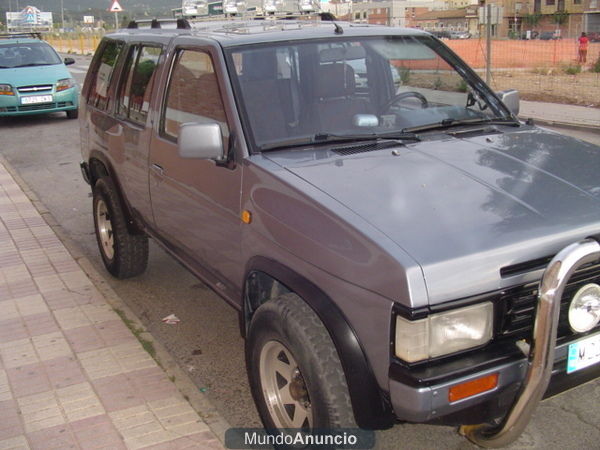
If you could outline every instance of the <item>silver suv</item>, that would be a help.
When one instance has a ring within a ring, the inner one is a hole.
[[[104,37],[86,77],[81,108],[82,170],[93,191],[93,213],[100,253],[109,272],[120,279],[140,274],[146,266],[150,236],[239,310],[253,396],[266,428],[330,429],[340,427],[385,428],[399,420],[463,425],[462,432],[479,445],[502,446],[514,440],[525,427],[541,398],[600,376],[600,247],[594,235],[600,232],[600,148],[517,121],[518,93],[494,93],[474,72],[438,39],[423,31],[308,20],[291,21],[159,22],[131,24],[129,28]]]

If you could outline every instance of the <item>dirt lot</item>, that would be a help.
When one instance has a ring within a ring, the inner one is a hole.
[[[585,72],[574,75],[566,75],[559,69],[549,69],[545,70],[537,69],[528,71],[524,70],[516,70],[512,72],[497,72],[492,74],[492,86],[496,91],[511,88],[519,90],[521,98],[527,100],[572,104],[600,108],[600,73]]]

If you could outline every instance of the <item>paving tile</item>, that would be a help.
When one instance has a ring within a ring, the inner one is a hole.
[[[15,437],[0,441],[0,450],[25,450],[30,448],[24,435],[20,435]]]
[[[0,370],[0,402],[6,401],[12,399],[12,395],[7,374],[5,370]]]
[[[196,449],[200,449],[207,450],[211,449],[218,450],[223,450],[224,448],[220,441],[214,437],[212,433],[207,431],[207,432],[198,433],[193,435],[183,437],[167,442],[146,447],[144,447],[144,450],[173,450]]]
[[[94,327],[97,333],[106,344],[108,346],[123,344],[132,342],[137,340],[132,333],[123,322],[121,319],[98,323]]]
[[[73,271],[80,270],[79,266],[76,262],[71,259],[67,260],[61,261],[52,261],[52,264],[55,269],[58,273],[67,273]]]
[[[6,284],[2,283],[1,285],[0,283],[0,301],[12,298],[12,295],[10,291],[9,286]]]
[[[24,433],[24,432],[19,415],[17,411],[17,404],[13,399],[8,401],[0,401],[0,440],[2,440],[17,436]]]
[[[16,298],[23,297],[31,295],[39,294],[36,284],[30,279],[25,279],[12,282],[8,281],[8,287],[13,297]]]
[[[26,316],[22,319],[28,332],[30,336],[36,336],[50,333],[59,332],[60,330],[55,320],[53,315],[48,311],[44,313]]]
[[[67,330],[75,328],[84,327],[82,326],[92,325],[92,323],[84,313],[79,307],[73,307],[71,308],[64,308],[55,310],[54,313],[56,319],[59,325],[62,330]]]
[[[41,363],[36,363],[7,369],[7,373],[14,395],[18,398],[50,391],[52,387],[44,369],[44,365]]]
[[[53,311],[77,306],[70,293],[66,290],[61,291],[47,292],[42,293],[42,297],[43,296],[49,308]]]
[[[189,404],[189,403],[179,396],[175,396],[147,403],[149,407],[165,429],[172,431],[182,436],[203,432],[208,430],[207,426]]]
[[[64,272],[60,274],[60,277],[67,287],[70,289],[76,290],[85,287],[91,286],[91,282],[85,273],[80,269],[75,271],[69,272]]]
[[[22,265],[23,261],[20,256],[16,249],[10,249],[10,252],[2,254],[0,254],[0,268],[4,269],[8,267]]]
[[[78,447],[76,437],[67,424],[59,425],[26,434],[33,450],[43,450],[54,449],[58,450],[65,449],[77,449]]]
[[[144,404],[145,401],[137,388],[125,373],[106,377],[95,380],[92,383],[107,412],[111,412],[125,409]]]
[[[104,414],[105,411],[99,399],[88,382],[81,383],[56,390],[56,395],[67,417],[68,421],[73,421]]]
[[[65,285],[62,280],[58,275],[45,275],[47,276],[42,276],[34,278],[34,280],[40,292],[50,292],[65,289]]]
[[[70,425],[71,429],[75,435],[78,442],[83,449],[93,449],[108,448],[113,449],[126,448],[123,439],[107,415],[101,415],[73,422]]]
[[[14,299],[7,300],[3,300],[1,304],[2,308],[2,316],[3,322],[11,320],[20,319],[20,314]]]
[[[43,365],[51,385],[54,389],[61,388],[76,384],[82,383],[86,381],[84,374],[78,362],[72,355],[68,357],[60,357],[48,361],[44,361]]]
[[[22,320],[18,318],[14,318],[10,320],[4,320],[0,322],[0,344],[5,343],[16,340],[22,340],[28,338],[29,334],[27,329]],[[4,305],[9,303],[6,301],[2,301],[4,302],[0,302],[0,309],[4,314]],[[14,307],[16,311],[16,306],[12,303],[11,303]]]
[[[116,313],[111,306],[106,303],[93,303],[80,306],[81,309],[86,316],[92,323],[97,324],[97,323],[110,321],[119,320],[119,317]]]
[[[54,392],[50,391],[45,393],[24,397],[17,399],[18,404],[21,411],[22,417],[25,427],[26,432],[29,433],[59,425],[65,424],[65,418]]]
[[[92,380],[151,367],[155,367],[155,362],[137,341],[133,342],[77,354],[88,376]]]
[[[21,264],[9,267],[6,267],[2,269],[3,274],[6,280],[9,284],[11,283],[30,279],[30,274],[25,264],[21,263]]]
[[[172,396],[176,396],[178,392],[176,387],[167,377],[163,370],[156,366],[150,368],[134,371],[126,374],[132,382],[136,390],[146,401],[150,402],[163,399]]]
[[[117,429],[123,437],[128,448],[135,449],[141,448],[169,441],[177,437],[173,433],[166,430],[161,426],[158,420],[146,406],[146,405],[127,409],[109,414],[113,421]]]
[[[141,346],[138,342],[133,342],[110,347],[110,348],[113,353],[122,367],[124,372],[128,372],[151,367],[155,367],[155,362],[152,358]]]
[[[21,316],[25,316],[29,315],[45,313],[49,312],[48,308],[42,296],[38,294],[33,295],[20,298],[14,299],[14,303],[19,311]]]
[[[72,355],[71,349],[66,340],[61,332],[55,332],[32,337],[31,339],[41,361],[45,361],[64,356],[68,356]]]
[[[105,342],[101,337],[99,331],[93,326],[89,325],[87,326],[64,330],[63,333],[75,353],[81,353],[105,347]]]
[[[29,339],[23,339],[21,340],[13,341],[6,343],[0,343],[0,354],[5,368],[13,368],[39,362],[39,359],[32,343]]]

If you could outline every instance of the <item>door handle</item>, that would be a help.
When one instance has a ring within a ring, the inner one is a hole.
[[[164,176],[164,171],[163,167],[155,163],[154,163],[151,165],[151,169],[159,175],[162,176]]]

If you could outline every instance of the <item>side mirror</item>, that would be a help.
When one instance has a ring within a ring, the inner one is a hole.
[[[64,59],[64,64],[67,65],[71,65],[75,63],[75,60],[73,58],[67,57],[65,58]]]
[[[508,109],[516,116],[519,114],[520,106],[519,91],[512,89],[496,92],[498,96]]]
[[[178,150],[179,156],[183,158],[210,159],[220,161],[225,160],[225,155],[220,126],[216,123],[186,123],[181,125],[178,140]]]

